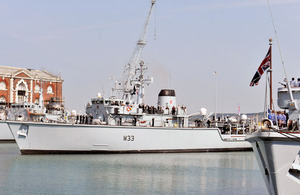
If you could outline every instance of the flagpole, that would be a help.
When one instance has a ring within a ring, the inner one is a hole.
[[[270,49],[270,110],[272,110],[273,99],[272,98],[272,40],[270,37],[269,41]]]
[[[266,118],[267,117],[267,113],[268,107],[267,103],[268,99],[267,101],[268,98],[267,96],[268,92],[267,90],[268,88],[268,74],[266,74],[266,80],[265,95],[264,110],[264,117]]]

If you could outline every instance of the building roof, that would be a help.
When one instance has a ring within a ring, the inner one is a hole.
[[[33,69],[21,68],[5,66],[0,66],[0,77],[18,77],[22,72],[30,78],[36,80],[47,80],[55,82],[61,82],[63,81],[60,75],[55,75],[49,72],[44,70],[42,71]]]

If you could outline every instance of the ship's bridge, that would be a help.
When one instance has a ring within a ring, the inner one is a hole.
[[[278,97],[277,101],[278,105],[281,109],[288,109],[290,104],[290,96],[287,88],[278,88]],[[300,87],[294,87],[296,88],[291,88],[293,97],[299,109],[300,97]]]
[[[92,98],[91,101],[92,105],[101,104],[108,106],[124,106],[124,101],[120,99],[108,98],[110,99],[105,99],[102,97],[98,98],[100,97],[96,98]]]

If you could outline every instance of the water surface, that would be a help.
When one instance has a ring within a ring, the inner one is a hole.
[[[21,155],[15,143],[0,143],[0,193],[3,194],[240,194],[267,194],[267,192],[253,152],[208,153],[202,153],[160,154],[113,154],[109,155],[105,154],[89,155]]]

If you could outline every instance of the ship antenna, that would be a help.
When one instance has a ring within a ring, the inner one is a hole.
[[[279,42],[279,40],[277,32],[275,25],[274,19],[273,16],[271,9],[270,3],[269,0],[267,0],[268,4],[268,6],[270,14],[272,21],[272,23],[276,39],[276,40],[278,47],[281,59],[281,61],[283,68],[286,80],[287,88],[289,92],[290,98],[290,104],[294,106],[297,110],[296,105],[294,102],[294,99],[292,93],[291,87],[289,81],[288,83],[288,79],[287,75],[284,61],[281,49]],[[272,41],[271,39],[270,41]]]
[[[136,75],[138,66],[140,65],[142,56],[143,49],[146,44],[146,39],[145,41],[146,34],[149,24],[150,18],[154,4],[155,4],[156,0],[151,0],[151,4],[150,9],[141,34],[139,40],[137,41],[135,49],[128,64],[125,67],[123,73],[123,98],[127,100],[130,100],[133,93],[134,93],[135,89],[135,84],[134,86],[133,80],[135,80]]]

